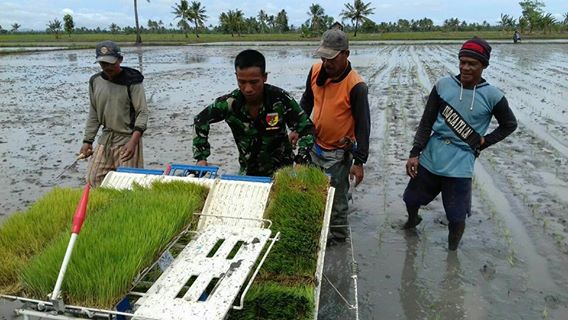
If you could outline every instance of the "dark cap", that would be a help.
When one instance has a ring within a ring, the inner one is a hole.
[[[460,58],[464,56],[473,58],[479,60],[484,66],[488,66],[489,64],[490,55],[491,51],[491,47],[485,40],[478,37],[475,37],[466,41],[462,46],[459,52],[458,57]]]
[[[122,57],[122,54],[119,46],[115,43],[111,41],[104,41],[97,44],[96,49],[96,62],[104,62],[112,64],[116,63],[118,59]]]
[[[340,52],[349,48],[348,40],[346,34],[340,29],[335,28],[326,31],[323,35],[321,41],[319,48],[315,51],[314,55],[327,59],[334,59]]]

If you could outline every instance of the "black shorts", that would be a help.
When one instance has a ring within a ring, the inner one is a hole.
[[[429,204],[441,191],[443,204],[448,222],[462,222],[471,214],[472,182],[472,178],[457,178],[440,176],[432,173],[419,164],[418,173],[416,178],[410,180],[402,198],[408,207],[418,207]]]

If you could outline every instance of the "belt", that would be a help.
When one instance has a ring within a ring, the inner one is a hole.
[[[321,151],[326,151],[328,152],[338,150],[336,149],[330,149],[324,148],[318,145],[319,149],[323,150]]]

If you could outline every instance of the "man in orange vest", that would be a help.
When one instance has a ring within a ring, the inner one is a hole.
[[[323,34],[320,47],[316,50],[315,55],[321,58],[321,62],[314,64],[311,68],[306,81],[306,89],[302,97],[300,104],[315,125],[316,141],[310,153],[313,163],[323,168],[331,177],[331,185],[336,189],[335,193],[330,224],[330,232],[332,239],[342,242],[349,236],[347,219],[349,183],[353,178],[356,186],[363,180],[364,174],[363,166],[368,157],[370,126],[370,116],[367,86],[359,74],[353,69],[348,59],[350,52],[346,34],[338,28],[333,28]]]

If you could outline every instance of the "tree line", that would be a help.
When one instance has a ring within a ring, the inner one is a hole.
[[[146,26],[140,26],[138,16],[138,1],[134,0],[135,26],[122,28],[114,23],[105,28],[90,29],[83,27],[75,28],[73,18],[69,13],[65,15],[62,22],[56,18],[49,22],[45,32],[54,34],[57,39],[64,32],[70,36],[73,32],[80,33],[94,33],[109,32],[114,34],[121,33],[129,34],[136,33],[137,37],[136,43],[141,43],[141,33],[183,33],[187,38],[191,32],[198,38],[200,33],[217,33],[230,34],[234,37],[246,34],[295,32],[304,37],[311,37],[320,35],[336,22],[334,18],[326,14],[324,8],[318,4],[311,4],[306,12],[307,18],[304,23],[299,26],[290,25],[288,19],[288,13],[283,9],[272,15],[261,8],[256,16],[245,17],[244,13],[239,9],[229,10],[218,15],[219,24],[215,26],[211,25],[206,26],[206,22],[209,17],[205,7],[198,1],[181,0],[171,8],[176,24],[171,23],[167,25],[160,21],[148,20]],[[568,12],[564,13],[563,20],[558,20],[551,14],[544,11],[545,3],[538,0],[526,0],[518,2],[522,10],[522,15],[516,18],[512,15],[501,13],[500,20],[492,24],[486,21],[479,23],[468,23],[457,18],[446,19],[441,25],[435,25],[432,19],[426,17],[422,19],[414,20],[400,19],[395,22],[375,22],[368,17],[375,13],[375,8],[371,7],[371,2],[366,3],[362,0],[354,0],[353,3],[345,3],[340,15],[345,31],[352,32],[356,38],[358,32],[371,33],[445,31],[493,31],[498,30],[507,31],[518,30],[522,33],[562,31],[568,31]],[[22,26],[15,22],[8,31],[0,27],[0,33],[17,32]]]

